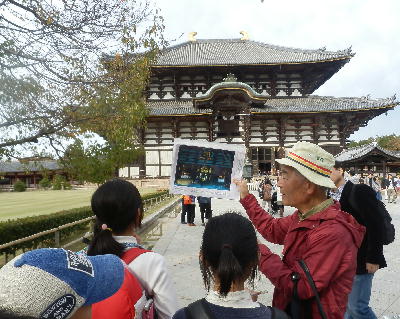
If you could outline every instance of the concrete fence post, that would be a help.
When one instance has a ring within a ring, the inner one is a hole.
[[[60,246],[60,232],[58,229],[55,233],[55,247],[59,248]]]

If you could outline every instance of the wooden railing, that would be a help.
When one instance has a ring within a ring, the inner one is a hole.
[[[87,218],[66,224],[60,226],[52,229],[41,232],[7,243],[0,245],[0,250],[12,247],[18,244],[36,239],[49,234],[54,234],[54,247],[61,247],[61,232],[64,229],[80,224],[86,223],[91,221],[96,217],[92,216]],[[175,195],[165,194],[160,196],[156,197],[143,201],[143,208],[144,212],[148,211],[152,207],[159,204],[164,201],[171,198],[175,197]],[[81,237],[63,246],[61,248],[67,248],[81,241],[82,241],[83,237]],[[155,223],[151,218],[146,218],[142,224],[142,228],[148,227],[150,223]],[[9,254],[7,253],[0,253],[0,257],[4,254],[5,263],[7,263],[9,259]],[[174,208],[179,201],[180,203],[180,199],[176,199]],[[16,253],[11,255],[15,258]],[[157,213],[148,216],[158,215]],[[21,251],[22,254],[25,251]]]
[[[259,182],[252,182],[247,184],[249,190],[252,191],[256,191],[258,190]]]

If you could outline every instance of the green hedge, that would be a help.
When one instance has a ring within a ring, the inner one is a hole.
[[[86,218],[93,215],[90,207],[83,207],[45,215],[35,216],[0,222],[0,244],[2,244],[26,237],[37,233],[55,228],[62,225]],[[44,241],[49,241],[49,246],[54,245],[54,233],[52,233],[11,247],[0,250],[0,253],[6,252],[11,253],[19,249],[34,249],[41,243]],[[60,232],[61,238],[78,230],[82,230],[87,227],[88,223],[85,223],[64,229]]]
[[[161,196],[162,196],[169,193],[169,191],[167,190],[162,190],[164,191],[160,191],[146,194],[142,196],[142,199],[143,201],[146,200],[153,198],[155,198]]]
[[[44,231],[52,229],[62,225],[86,218],[93,215],[91,208],[89,206],[85,207],[61,211],[56,213],[22,218],[0,222],[0,244],[6,243],[35,234]],[[22,249],[28,250],[33,249],[43,242],[47,243],[49,247],[54,245],[54,233],[48,235],[42,236],[36,239],[16,245],[10,248],[0,249],[0,253],[12,253],[17,250]],[[87,226],[90,222],[70,227],[61,231],[61,238],[79,230],[84,230]],[[160,192],[150,193],[142,196],[142,200],[158,197],[168,193],[168,191],[162,191]]]

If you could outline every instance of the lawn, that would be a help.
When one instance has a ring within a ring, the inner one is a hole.
[[[62,210],[86,206],[90,206],[90,198],[96,188],[92,188],[90,189],[62,190],[62,191],[49,190],[45,191],[30,191],[18,193],[10,192],[0,192],[0,221],[5,220],[36,215],[42,215],[57,212]],[[138,189],[142,195],[156,190],[153,188],[147,188],[145,189]]]

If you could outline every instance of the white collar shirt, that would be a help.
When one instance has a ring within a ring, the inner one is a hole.
[[[137,278],[148,296],[153,296],[155,306],[159,318],[162,319],[172,318],[172,317],[178,309],[176,293],[170,276],[167,269],[165,258],[160,254],[153,252],[149,252],[140,255],[131,262],[128,266],[130,270]],[[131,236],[114,236],[114,239],[118,242],[125,245],[128,249],[138,245],[135,237]]]

